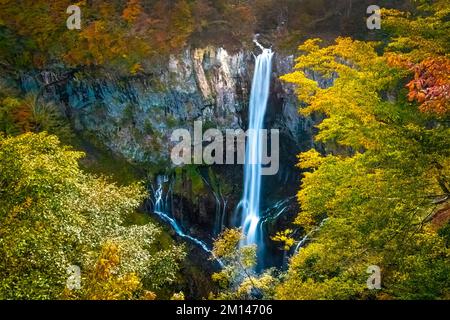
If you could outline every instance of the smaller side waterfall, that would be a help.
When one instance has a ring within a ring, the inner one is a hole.
[[[292,196],[285,199],[282,199],[278,201],[269,207],[261,214],[261,217],[260,221],[261,227],[266,223],[268,222],[275,221],[287,211],[289,210],[292,204],[292,202],[295,198],[295,196]]]
[[[177,222],[174,218],[170,216],[168,202],[169,191],[164,197],[164,184],[168,182],[169,180],[167,176],[158,176],[156,183],[157,185],[155,190],[151,185],[154,198],[154,207],[153,209],[154,213],[164,221],[170,225],[177,235],[194,243],[200,247],[209,254],[212,254],[211,250],[208,247],[204,242],[200,240],[185,233]]]

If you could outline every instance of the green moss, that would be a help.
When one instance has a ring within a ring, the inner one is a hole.
[[[122,124],[128,124],[134,121],[134,105],[130,103],[131,104],[127,104],[123,112],[123,116],[121,120]]]
[[[150,120],[149,121],[148,119],[144,121],[144,132],[151,135],[154,134],[155,130],[154,131],[153,125]]]
[[[152,90],[156,92],[166,92],[167,90],[166,85],[159,79],[155,77],[151,79],[150,82]]]
[[[192,165],[186,166],[186,168],[187,174],[192,184],[192,192],[197,195],[198,194],[202,193],[204,190],[204,183],[200,174],[197,167]]]
[[[173,128],[177,126],[178,125],[178,121],[174,116],[170,115],[168,115],[166,120],[166,124],[168,128]]]
[[[155,221],[154,220],[150,215],[146,214],[143,213],[139,211],[135,211],[127,217],[126,222],[127,225],[145,225],[149,223],[153,223]]]

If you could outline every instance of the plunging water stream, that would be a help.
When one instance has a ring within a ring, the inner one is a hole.
[[[244,190],[243,197],[239,205],[242,211],[242,219],[241,226],[246,237],[242,244],[253,244],[262,245],[261,231],[258,227],[261,218],[260,207],[261,183],[262,160],[263,146],[263,136],[261,133],[263,126],[269,94],[270,87],[272,58],[273,54],[272,49],[266,49],[255,40],[255,43],[262,49],[262,53],[256,57],[255,69],[252,84],[249,108],[249,114],[248,139],[246,145],[246,151],[244,169]]]

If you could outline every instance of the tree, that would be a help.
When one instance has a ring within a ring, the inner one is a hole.
[[[254,270],[256,263],[256,246],[252,245],[240,247],[240,243],[244,237],[240,229],[227,229],[215,240],[212,252],[214,259],[219,259],[223,266],[221,271],[213,274],[212,279],[219,284],[221,291],[216,295],[211,294],[209,299],[252,299],[271,298],[273,295],[273,289],[278,280],[272,274],[272,270],[268,270],[259,276]]]
[[[52,57],[59,56],[64,52],[64,36],[68,35],[65,21],[67,17],[65,13],[68,6],[72,4],[70,0],[44,1],[25,0],[20,2],[8,0],[0,1],[0,34],[6,35],[0,38],[2,43],[0,51],[1,57],[0,61],[11,66],[18,66],[24,68],[28,68],[32,66],[43,67]]]
[[[299,57],[293,73],[283,76],[282,80],[296,84],[299,99],[307,105],[300,110],[305,116],[314,113],[324,114],[325,118],[318,126],[317,143],[322,144],[327,153],[322,154],[313,149],[300,155],[299,166],[305,170],[298,198],[302,210],[296,220],[307,232],[316,228],[312,241],[291,259],[286,279],[277,289],[276,297],[283,299],[324,299],[384,298],[415,299],[448,298],[450,285],[449,249],[442,234],[437,232],[435,217],[439,213],[444,225],[448,224],[450,169],[449,128],[436,117],[421,112],[410,104],[403,86],[410,73],[401,66],[389,64],[390,52],[379,56],[377,44],[339,38],[334,45],[319,47],[320,40],[307,40],[299,49],[305,53]],[[367,269],[372,265],[380,266],[382,273],[382,291],[369,291],[366,285]],[[308,76],[312,71],[323,77],[332,79],[332,86],[322,89],[317,82]]]
[[[66,118],[58,107],[52,103],[38,100],[37,96],[30,95],[22,99],[13,94],[5,96],[0,102],[0,131],[10,135],[15,135],[26,132],[32,132],[36,133],[45,131],[58,136],[61,140],[68,141],[73,135],[72,131]]]
[[[95,1],[91,2],[84,1],[77,3],[82,11],[82,30],[68,30],[66,26],[67,15],[66,10],[73,2],[65,0],[52,1],[50,2],[41,0],[16,2],[7,0],[0,3],[0,63],[8,68],[19,69],[44,68],[55,62],[63,62],[67,67],[78,68],[89,66],[101,66],[112,67],[124,73],[135,73],[139,71],[143,60],[149,56],[151,52],[149,32],[150,21],[138,0],[129,1],[124,8],[116,3]]]
[[[410,71],[414,76],[406,86],[409,91],[408,97],[410,101],[417,101],[421,111],[444,117],[448,116],[450,108],[450,60],[449,56],[450,48],[450,25],[448,18],[450,7],[447,1],[438,0],[431,4],[427,1],[419,1],[419,11],[417,15],[392,9],[383,11],[383,25],[392,36],[386,49],[389,65],[399,66]]]
[[[166,248],[158,247],[156,240],[160,230],[150,223],[143,225],[126,225],[125,220],[138,207],[146,195],[141,185],[120,187],[101,178],[86,174],[79,169],[77,161],[83,154],[61,146],[57,138],[43,133],[27,133],[14,137],[0,137],[0,256],[0,299],[37,299],[78,298],[125,299],[140,296],[143,282],[146,289],[153,291],[175,280],[179,262],[184,256],[182,248],[177,246]],[[81,289],[70,292],[66,290],[67,270],[72,264],[81,268]]]
[[[184,0],[177,0],[172,4],[166,1],[160,0],[155,3],[150,14],[152,25],[150,29],[151,35],[155,42],[158,52],[165,54],[180,50],[184,47],[195,26],[195,21],[189,3]]]

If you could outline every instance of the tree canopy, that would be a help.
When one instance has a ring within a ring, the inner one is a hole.
[[[233,49],[251,46],[254,35],[262,32],[267,41],[280,48],[292,48],[292,44],[306,38],[309,33],[321,32],[327,36],[336,32],[347,34],[363,28],[364,22],[356,12],[364,12],[370,0],[337,0],[332,2],[312,0],[305,0],[300,3],[296,0],[156,0],[123,0],[105,1],[97,0],[72,2],[68,0],[47,1],[43,0],[26,0],[22,1],[2,0],[0,4],[0,64],[12,71],[19,69],[44,68],[50,65],[62,65],[75,68],[84,68],[94,66],[110,67],[125,74],[135,74],[149,69],[153,58],[158,59],[181,50],[189,44],[199,47],[209,45],[218,45]],[[81,30],[67,30],[66,21],[69,16],[66,11],[70,5],[77,5],[81,10]],[[408,1],[403,0],[389,1],[382,0],[380,5],[399,7]]]
[[[0,137],[0,256],[0,299],[44,299],[67,298],[100,299],[127,299],[144,295],[144,288],[153,291],[175,280],[178,269],[178,262],[185,256],[180,246],[165,248],[159,246],[157,240],[160,230],[150,223],[143,225],[127,225],[126,221],[129,215],[136,210],[146,195],[141,185],[119,187],[103,178],[89,175],[79,169],[78,160],[83,154],[60,145],[58,139],[45,133],[27,133],[14,137]],[[67,270],[73,264],[81,269],[81,290],[68,291],[66,284],[69,276]]]
[[[444,18],[449,12],[448,2],[443,1],[415,16],[407,15],[391,11],[385,12],[393,36],[384,43],[355,41],[349,38],[338,38],[333,45],[322,47],[319,40],[309,40],[299,47],[303,54],[297,60],[294,72],[281,78],[296,85],[299,98],[305,105],[299,111],[307,116],[315,112],[326,116],[318,126],[319,132],[315,138],[321,152],[313,149],[299,155],[299,166],[305,170],[298,195],[301,210],[295,222],[307,232],[314,231],[309,244],[303,248],[291,259],[286,281],[278,287],[276,297],[283,299],[351,299],[355,298],[402,299],[425,299],[448,298],[450,293],[449,225],[450,211],[450,130],[448,126],[448,69],[442,65],[448,65],[448,21]],[[373,265],[381,267],[382,289],[371,291],[366,287],[367,269]],[[334,81],[330,87],[324,88],[308,76],[312,71]]]

